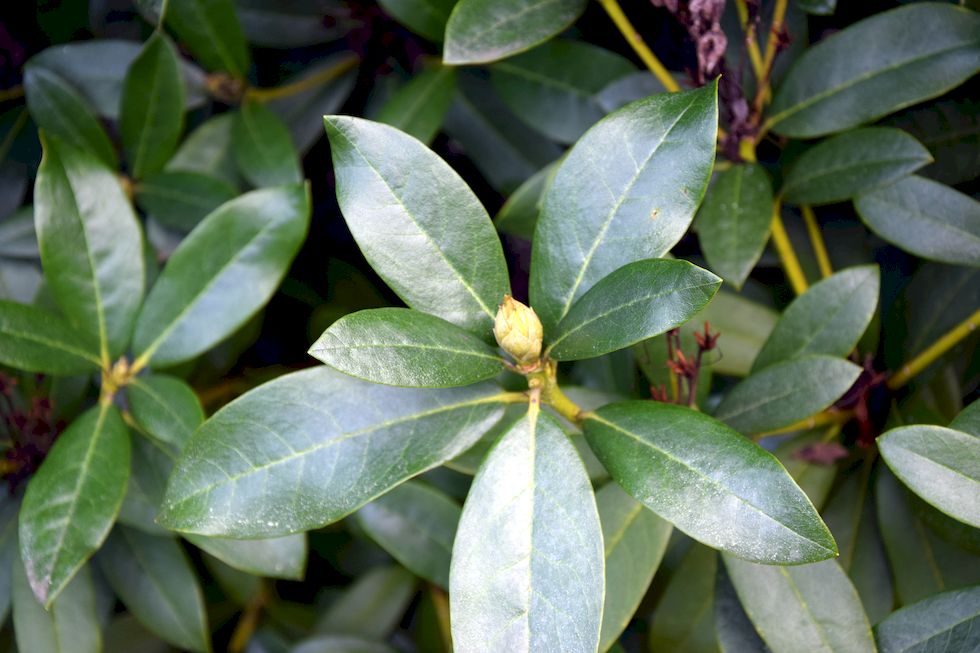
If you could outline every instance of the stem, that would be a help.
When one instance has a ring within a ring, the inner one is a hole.
[[[762,84],[765,72],[763,61],[755,36],[755,30],[754,26],[748,23],[748,11],[745,0],[736,0],[736,8],[745,37],[746,47],[755,76],[759,84]]]
[[[448,598],[446,592],[440,588],[433,585],[430,588],[430,595],[434,608],[444,649],[448,653],[453,651],[450,621],[450,612]]]
[[[847,422],[853,415],[853,411],[838,411],[828,410],[814,415],[808,418],[780,428],[755,434],[752,439],[758,441],[771,436],[780,435],[797,431],[807,430],[826,425],[838,425]]]
[[[833,271],[824,240],[814,213],[812,209],[809,205],[802,205],[801,210],[822,277],[826,278],[832,275]]]
[[[774,11],[769,36],[766,45],[765,57],[763,63],[763,69],[766,75],[766,89],[768,93],[768,78],[771,73],[772,68],[776,54],[777,44],[782,29],[788,2],[788,0],[777,0]]]
[[[9,151],[12,146],[15,139],[21,130],[28,122],[29,114],[26,108],[22,108],[10,129],[0,143],[0,162],[4,161]]]
[[[544,401],[563,417],[573,423],[579,423],[582,419],[582,415],[585,411],[571,400],[559,388],[556,384],[546,388],[543,394]]]
[[[244,651],[258,624],[260,615],[269,597],[266,583],[264,580],[260,585],[257,593],[248,604],[233,633],[227,649],[232,653],[238,653]]]
[[[795,293],[799,295],[807,290],[808,285],[804,274],[781,219],[781,199],[776,198],[773,207],[771,234],[773,242],[783,266],[784,270]]]
[[[25,95],[23,86],[19,85],[9,88],[0,90],[0,102],[5,102],[13,99],[17,99]]]
[[[248,88],[245,93],[245,99],[261,102],[266,102],[277,99],[292,96],[317,87],[335,79],[356,67],[360,59],[352,55],[340,61],[335,65],[292,83],[270,88]]]
[[[680,87],[656,56],[644,42],[623,11],[617,0],[598,0],[624,37],[642,61],[667,90],[671,92],[679,91]]]
[[[887,387],[892,390],[899,389],[965,338],[975,331],[980,322],[980,308],[972,314],[972,315],[945,334],[929,347],[903,366],[899,371],[888,379]]]

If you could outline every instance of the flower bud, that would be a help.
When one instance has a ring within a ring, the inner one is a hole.
[[[533,309],[514,299],[509,295],[505,295],[503,301],[499,307],[495,318],[494,331],[495,338],[502,349],[520,364],[527,365],[536,363],[540,356],[542,346],[543,330],[540,320]]]

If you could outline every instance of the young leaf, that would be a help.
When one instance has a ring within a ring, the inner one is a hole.
[[[249,65],[249,55],[247,45],[232,0],[168,0],[165,23],[187,47],[198,61],[210,70],[227,72],[236,77],[244,77]]]
[[[581,460],[559,425],[547,413],[537,413],[533,404],[530,413],[502,437],[483,463],[468,494],[454,544],[450,574],[450,603],[454,647],[460,653],[511,651],[555,651],[595,653],[599,641],[604,591],[603,539],[593,491]]]
[[[890,615],[874,627],[874,633],[880,653],[940,653],[944,651],[967,651],[980,649],[980,586],[966,589],[945,592],[903,608]]]
[[[734,287],[740,289],[761,255],[768,240],[772,218],[773,196],[769,176],[761,166],[752,163],[736,165],[719,173],[706,193],[695,223],[699,242],[710,267]]]
[[[752,365],[753,373],[776,363],[817,354],[845,357],[852,351],[867,328],[877,309],[880,285],[880,274],[877,266],[867,265],[843,270],[815,284],[791,303],[783,313]]]
[[[177,377],[155,374],[134,378],[126,388],[127,397],[132,415],[137,424],[149,434],[161,441],[172,445],[180,450],[189,439],[194,430],[204,421],[204,413],[199,400],[191,387]]]
[[[444,59],[446,63],[455,65],[485,63],[501,59],[529,49],[560,33],[573,23],[585,10],[586,0],[460,0],[455,6],[446,25]]]
[[[97,344],[62,320],[59,316],[39,308],[14,302],[0,301],[0,363],[19,369],[40,374],[71,375],[97,371],[101,365]]]
[[[832,537],[813,507],[776,458],[717,420],[688,408],[659,403],[634,401],[608,405],[588,414],[583,426],[590,446],[612,476],[627,492],[685,533],[707,545],[730,552],[744,558],[769,564],[794,564],[823,560],[838,553]]]
[[[271,297],[304,239],[309,221],[310,205],[307,190],[301,184],[253,191],[223,205],[207,217],[177,248],[150,292],[139,314],[133,338],[133,347],[138,356],[156,367],[172,365],[188,360],[210,348],[228,336],[255,314]]]
[[[117,409],[113,405],[101,404],[84,413],[61,435],[28,485],[23,501],[19,521],[20,547],[30,585],[38,599],[48,607],[102,543],[116,518],[125,494],[130,471],[130,445],[128,431]]]
[[[390,125],[416,138],[423,143],[429,144],[437,134],[452,102],[456,86],[456,73],[454,67],[436,65],[428,67],[397,91],[384,105],[377,115],[377,121]]]
[[[185,553],[175,538],[154,536],[120,526],[116,528],[106,542],[98,557],[98,561],[110,585],[129,611],[147,628],[169,643],[182,649],[204,653],[210,651],[210,640],[202,593],[196,576]]]
[[[114,173],[89,154],[50,139],[46,143],[35,187],[35,220],[42,263],[50,290],[62,310],[84,332],[98,337],[103,363],[121,354],[127,345],[143,293],[144,279],[141,229]]]
[[[166,526],[185,532],[243,538],[271,537],[316,528],[340,519],[408,478],[450,460],[473,444],[503,413],[498,388],[489,384],[440,391],[394,388],[362,382],[325,367],[289,374],[247,393],[218,412],[194,433],[172,475],[159,519]]]
[[[811,564],[785,567],[761,565],[724,555],[724,560],[729,576],[748,615],[763,639],[774,653],[797,653],[801,651],[832,653],[839,651],[875,653],[876,649],[868,620],[854,587],[834,559]]]
[[[501,245],[483,206],[461,178],[446,163],[418,141],[389,126],[351,117],[327,116],[324,123],[331,143],[336,178],[337,198],[351,232],[369,263],[410,307],[436,315],[487,338],[498,305],[510,288]]]
[[[962,265],[980,266],[980,202],[943,184],[912,175],[891,185],[858,196],[854,203],[860,217],[869,228],[885,240],[924,258]]]
[[[742,433],[759,433],[789,425],[825,409],[839,399],[858,378],[862,369],[847,360],[823,355],[811,355],[774,364],[750,375],[731,390],[715,410],[715,417]]]
[[[140,208],[156,221],[165,226],[183,232],[189,232],[200,223],[202,219],[222,204],[235,198],[238,194],[238,189],[222,179],[205,173],[186,171],[165,171],[148,176],[135,185],[135,199]]]
[[[600,280],[627,263],[663,256],[686,231],[705,189],[714,160],[717,117],[716,83],[712,83],[699,90],[654,96],[628,105],[599,122],[579,140],[562,162],[545,197],[535,235],[530,284],[531,301],[549,334],[569,311],[574,301]]]
[[[361,508],[356,514],[357,522],[369,536],[409,570],[421,577],[444,588],[449,588],[449,574],[453,543],[461,512],[460,507],[444,493],[418,482],[408,481]]]
[[[183,129],[184,115],[184,87],[177,53],[168,38],[157,31],[147,41],[140,55],[134,60],[126,76],[123,92],[119,128],[132,176],[138,180],[162,169],[177,147]]]
[[[980,438],[948,428],[924,425],[894,428],[878,438],[878,446],[882,457],[898,478],[918,495],[943,512],[976,528],[980,528],[980,470]]]
[[[299,163],[298,155],[289,132],[281,120],[269,109],[257,102],[244,102],[236,116],[233,129],[232,148],[236,163],[243,177],[255,187],[277,186],[291,184],[298,184],[303,178]]]
[[[650,633],[650,651],[684,651],[692,653],[716,653],[717,646],[713,625],[713,607],[715,579],[718,560],[717,552],[695,543],[689,549],[667,585],[654,613]]]
[[[721,278],[686,261],[666,259],[648,259],[627,264],[599,281],[574,303],[553,331],[547,353],[556,360],[572,360],[594,357],[627,347],[641,340],[661,334],[686,322],[706,305],[720,286]]]
[[[446,25],[456,0],[379,0],[379,5],[390,15],[414,32],[431,41],[439,42],[443,40]]]
[[[809,138],[829,134],[872,121],[894,111],[943,94],[977,73],[978,62],[980,16],[968,8],[935,4],[914,4],[877,14],[852,25],[813,46],[802,55],[776,90],[767,121],[778,134],[798,138]]]
[[[102,649],[102,639],[96,605],[96,597],[88,567],[82,568],[72,581],[47,610],[38,602],[31,589],[23,564],[18,559],[13,561],[12,595],[14,632],[19,650],[32,653],[100,653]]]
[[[375,383],[412,387],[446,387],[467,385],[494,377],[503,370],[503,361],[496,350],[471,333],[438,317],[410,309],[396,308],[382,308],[361,311],[347,315],[332,324],[310,348],[309,353],[321,361],[347,374]]]
[[[911,136],[899,129],[884,127],[872,127],[848,131],[828,139],[805,151],[789,170],[783,183],[781,194],[788,203],[818,205],[842,201],[898,180],[931,162],[932,158],[927,149]]]
[[[242,540],[219,538],[190,534],[184,534],[185,539],[229,566],[242,571],[259,576],[299,581],[303,579],[308,555],[307,538],[305,532],[273,538]]]

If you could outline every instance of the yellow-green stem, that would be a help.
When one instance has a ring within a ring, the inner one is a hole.
[[[736,8],[738,15],[745,37],[746,46],[754,74],[759,84],[764,83],[765,70],[761,53],[758,46],[754,26],[748,23],[748,10],[745,0],[736,0]]]
[[[643,62],[667,90],[672,92],[679,91],[680,87],[656,56],[645,43],[631,23],[616,0],[598,0],[629,44]]]
[[[807,430],[827,425],[839,425],[843,424],[853,417],[853,411],[840,411],[828,410],[814,415],[808,418],[780,428],[755,434],[753,436],[753,440],[758,441],[768,437],[799,431]]]
[[[292,96],[315,88],[340,77],[357,66],[359,59],[355,56],[346,57],[335,65],[292,83],[270,88],[260,88],[250,87],[245,92],[245,99],[261,102],[266,102],[280,98]]]
[[[776,54],[779,38],[782,31],[788,0],[777,0],[774,10],[769,37],[766,44],[765,56],[763,62],[763,68],[764,74],[768,77],[771,73],[772,68]],[[768,90],[768,78],[767,80],[767,92]]]
[[[831,276],[833,272],[828,253],[824,240],[814,213],[812,209],[809,205],[802,205],[801,209],[804,219],[806,227],[819,268],[821,275],[825,278]]]
[[[779,198],[774,201],[772,219],[772,231],[771,236],[785,272],[794,291],[798,295],[806,291],[808,287],[806,278],[781,219],[781,202]]]
[[[228,648],[229,653],[238,653],[244,651],[256,629],[259,622],[259,618],[264,607],[269,598],[266,581],[262,581],[256,594],[247,605],[232,635]]]
[[[571,422],[576,423],[580,422],[584,413],[583,409],[568,398],[560,389],[556,384],[545,390],[543,396],[543,400],[562,416]]]
[[[453,650],[450,621],[450,608],[446,592],[440,588],[435,586],[430,586],[430,596],[433,604],[443,646],[445,653],[452,653]]]
[[[902,387],[918,374],[928,367],[940,357],[976,330],[980,322],[980,310],[976,310],[972,315],[945,334],[929,347],[900,368],[897,372],[888,379],[887,384],[888,388],[895,390]]]

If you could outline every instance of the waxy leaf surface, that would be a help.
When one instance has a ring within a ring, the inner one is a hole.
[[[99,369],[100,362],[97,344],[74,329],[60,317],[40,308],[14,302],[0,301],[0,363],[22,370],[41,374],[68,375],[95,371]]]

